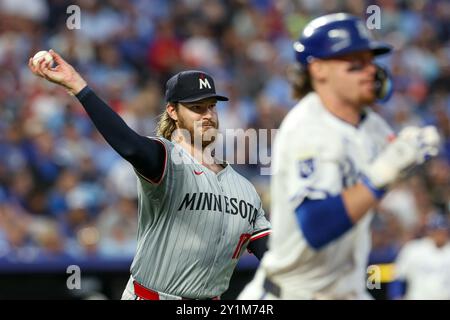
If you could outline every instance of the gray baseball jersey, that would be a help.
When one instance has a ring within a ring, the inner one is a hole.
[[[207,298],[220,295],[228,288],[230,278],[239,258],[249,242],[268,233],[270,225],[265,217],[260,198],[252,184],[228,165],[217,174],[203,166],[179,145],[162,138],[155,138],[164,144],[166,151],[166,163],[161,181],[151,182],[137,172],[138,180],[139,219],[137,251],[131,267],[131,274],[136,281],[148,288],[168,294],[196,299]]]

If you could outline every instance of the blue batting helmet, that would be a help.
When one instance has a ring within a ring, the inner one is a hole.
[[[304,28],[303,32],[298,41],[294,42],[294,48],[297,61],[305,66],[314,58],[329,58],[345,54],[366,50],[371,50],[374,55],[378,55],[390,52],[392,48],[387,44],[375,41],[371,37],[363,22],[358,17],[345,13],[335,13],[319,17],[313,20]]]

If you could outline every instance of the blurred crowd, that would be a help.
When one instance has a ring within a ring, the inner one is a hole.
[[[53,48],[78,70],[99,95],[140,134],[153,135],[158,115],[162,112],[164,83],[173,74],[184,69],[201,69],[213,75],[218,91],[231,97],[230,102],[218,104],[221,128],[275,129],[294,104],[285,74],[286,67],[294,61],[292,43],[308,21],[321,14],[346,11],[367,19],[366,8],[373,3],[381,8],[381,29],[373,31],[374,35],[394,45],[394,54],[380,59],[392,72],[396,91],[389,103],[374,107],[397,131],[408,125],[436,124],[443,139],[441,155],[401,181],[380,205],[373,226],[374,247],[370,258],[373,263],[392,262],[405,242],[424,235],[425,220],[432,214],[449,215],[450,201],[450,2],[446,0],[416,1],[384,0],[367,2],[358,0],[335,1],[315,0],[129,0],[76,0],[81,12],[80,29],[69,29],[66,23],[71,14],[65,11],[74,2],[63,0],[0,0],[0,261],[24,262],[50,261],[64,257],[133,257],[137,224],[136,180],[132,168],[111,149],[95,129],[76,99],[60,88],[34,77],[27,68],[28,58],[38,51]],[[269,176],[261,176],[257,165],[240,165],[236,168],[254,182],[263,199],[266,211],[270,215]]]

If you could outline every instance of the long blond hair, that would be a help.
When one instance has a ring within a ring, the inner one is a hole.
[[[162,137],[166,139],[171,140],[172,134],[176,128],[176,124],[175,120],[170,117],[166,109],[160,116],[157,124],[156,131],[156,135]],[[174,104],[175,108],[178,109],[178,104]]]
[[[288,80],[291,84],[292,94],[293,98],[299,100],[307,94],[313,90],[312,81],[311,77],[307,68],[300,65],[299,63],[295,63],[288,66],[286,72]]]

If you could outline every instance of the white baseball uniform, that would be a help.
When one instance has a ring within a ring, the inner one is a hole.
[[[316,200],[340,194],[344,189],[353,185],[358,181],[360,172],[371,163],[393,136],[391,129],[379,115],[366,108],[359,126],[355,127],[331,114],[323,105],[318,95],[314,91],[303,98],[289,113],[284,120],[275,140],[273,163],[273,174],[271,187],[272,203],[271,218],[272,234],[269,240],[269,247],[252,282],[246,287],[239,297],[241,299],[269,299],[277,297],[267,292],[262,286],[267,277],[280,288],[280,299],[361,299],[370,297],[365,289],[367,259],[370,248],[370,233],[369,226],[373,214],[368,214],[343,235],[318,250],[311,247],[306,241],[296,217],[295,211],[305,198]]]
[[[427,299],[440,300],[450,300],[450,244],[448,243],[444,246],[440,248],[436,247],[434,241],[428,237],[422,239],[414,240],[408,243],[402,248],[396,261],[395,268],[396,279],[408,282],[405,299],[414,300],[423,300]]]

